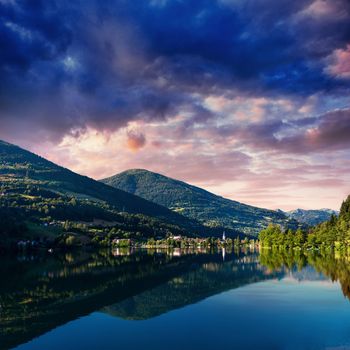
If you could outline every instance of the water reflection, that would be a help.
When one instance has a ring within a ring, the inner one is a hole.
[[[3,282],[0,287],[0,320],[1,324],[0,339],[1,349],[7,349],[23,343],[56,327],[98,310],[111,315],[130,320],[138,320],[149,319],[172,310],[197,302],[218,293],[261,281],[272,279],[280,279],[289,274],[300,280],[327,278],[340,282],[344,295],[350,298],[350,264],[346,258],[328,254],[302,253],[298,251],[281,251],[263,250],[260,254],[248,251],[233,251],[229,249],[212,252],[204,250],[148,250],[138,251],[120,248],[112,251],[83,252],[54,255],[35,255],[1,257],[0,274]]]
[[[341,286],[344,296],[350,299],[350,257],[331,252],[318,252],[312,251],[306,252],[291,250],[279,250],[263,249],[259,254],[260,263],[268,268],[272,271],[281,271],[290,272],[301,271],[308,265],[313,267],[315,271],[328,278],[333,282],[339,282]]]

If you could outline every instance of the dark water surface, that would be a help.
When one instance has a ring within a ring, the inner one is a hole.
[[[223,251],[213,253],[176,251],[170,252],[142,251],[131,253],[127,251],[100,251],[47,255],[49,254],[0,257],[0,349],[106,349],[271,349],[330,349],[339,350],[350,349],[350,264],[347,259],[328,255],[264,251],[260,253]]]

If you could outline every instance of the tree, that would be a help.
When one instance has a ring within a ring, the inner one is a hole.
[[[301,248],[302,248],[305,242],[305,236],[303,231],[302,231],[299,227],[295,234],[294,239],[294,247]]]
[[[307,243],[308,247],[313,248],[315,248],[317,245],[317,238],[315,234],[314,233],[310,233],[309,235],[308,233],[307,239]]]
[[[280,236],[283,234],[279,225],[271,224],[269,224],[267,228],[261,231],[259,235],[259,240],[262,246],[265,247],[271,247],[275,245],[277,246],[279,243],[283,241],[283,237]]]

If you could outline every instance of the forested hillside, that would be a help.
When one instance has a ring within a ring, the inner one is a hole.
[[[189,218],[197,220],[209,227],[225,227],[242,233],[256,236],[260,230],[272,222],[287,227],[295,229],[298,227],[298,222],[291,218],[288,218],[283,212],[259,208],[221,197],[197,187],[188,184],[162,175],[145,170],[139,169],[135,169],[124,172],[101,181],[116,188],[117,188],[139,196],[148,200],[166,207]]]
[[[31,237],[52,239],[63,230],[71,232],[94,232],[89,238],[99,241],[103,240],[107,237],[150,237],[181,233],[186,235],[203,234],[203,227],[193,220],[188,219],[161,206],[123,191],[111,187],[63,168],[36,155],[13,145],[0,141],[0,223],[1,243],[22,238],[27,235]]]

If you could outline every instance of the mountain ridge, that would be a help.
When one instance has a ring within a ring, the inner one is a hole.
[[[189,235],[198,234],[205,229],[200,223],[196,222],[157,204],[121,190],[112,187],[85,176],[80,175],[20,147],[0,140],[0,206],[4,215],[0,215],[0,222],[6,222],[11,228],[7,230],[6,235],[12,235],[15,227],[18,235],[22,227],[16,227],[16,222],[32,219],[40,225],[44,222],[48,223],[59,220],[71,220],[81,223],[97,219],[101,221],[118,222],[118,227],[114,230],[128,228],[129,232],[133,228],[137,231],[147,226],[148,233],[156,231],[155,225],[159,225],[158,234],[164,236],[166,232],[185,233]],[[10,224],[8,218],[13,219]]]
[[[253,235],[257,235],[260,230],[265,227],[271,222],[278,223],[284,226],[296,228],[299,224],[293,219],[289,219],[284,213],[263,208],[259,208],[222,197],[198,187],[166,176],[143,169],[131,169],[101,180],[101,182],[134,194],[159,204],[190,218],[197,220],[205,225],[210,227],[221,226],[238,231],[244,234]]]
[[[330,219],[332,215],[339,215],[339,211],[327,208],[317,209],[305,209],[297,208],[297,209],[284,212],[286,215],[302,223],[309,224],[307,225],[313,226],[317,225]]]

